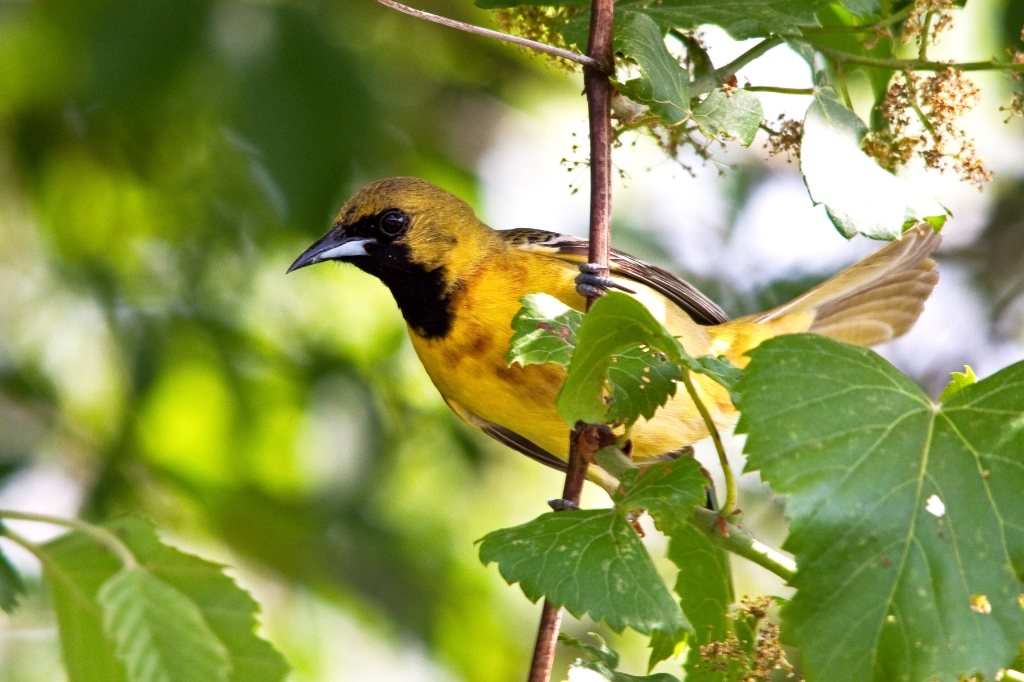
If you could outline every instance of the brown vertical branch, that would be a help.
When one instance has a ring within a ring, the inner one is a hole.
[[[584,67],[584,83],[588,104],[590,140],[591,202],[589,241],[589,263],[602,266],[603,270],[593,274],[608,277],[608,261],[610,245],[612,171],[611,160],[611,84],[608,78],[613,69],[613,24],[614,0],[593,0],[588,55],[603,66],[601,70],[588,66]],[[588,309],[597,298],[588,296]]]
[[[611,163],[611,85],[609,78],[614,66],[612,42],[613,34],[614,0],[592,0],[590,35],[587,53],[600,67],[584,66],[584,81],[589,114],[591,190],[589,262],[602,267],[592,274],[608,277],[610,241],[612,168]],[[596,426],[579,423],[571,433],[568,467],[562,498],[578,506],[589,463],[600,439]],[[529,676],[527,682],[549,682],[561,619],[562,610],[545,600]],[[588,297],[587,309],[593,304],[597,297]]]

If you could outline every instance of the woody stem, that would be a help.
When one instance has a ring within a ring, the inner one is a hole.
[[[611,85],[608,75],[614,72],[612,51],[614,0],[592,0],[590,34],[587,54],[593,64],[584,65],[584,87],[588,104],[590,144],[591,202],[590,207],[589,262],[604,268],[593,274],[607,277],[610,245],[612,168],[611,163],[612,130],[611,125]],[[562,610],[545,600],[528,682],[546,682],[550,679]],[[562,498],[578,505],[592,454],[589,450],[596,440],[589,435],[594,425],[578,424],[571,434],[568,467]],[[593,296],[587,299],[588,310],[597,298]]]

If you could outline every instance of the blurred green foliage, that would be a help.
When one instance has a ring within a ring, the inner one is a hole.
[[[488,531],[536,516],[561,487],[558,475],[502,450],[460,425],[438,398],[409,346],[401,319],[383,285],[351,268],[320,267],[284,277],[290,260],[324,230],[347,195],[365,181],[392,174],[418,175],[475,201],[475,161],[495,123],[496,102],[515,102],[550,81],[512,48],[415,21],[363,0],[31,0],[0,3],[0,487],[24,475],[54,467],[73,479],[83,496],[82,516],[98,522],[131,510],[149,515],[160,528],[240,568],[268,608],[268,635],[289,657],[298,680],[322,679],[330,664],[315,654],[360,644],[329,639],[345,629],[321,614],[323,601],[337,607],[370,631],[404,642],[416,642],[467,681],[521,680],[532,644],[537,611],[478,562],[472,542]],[[0,632],[0,682],[59,679],[47,593],[31,576],[24,608]],[[463,0],[431,0],[422,8],[484,25],[490,18]],[[764,170],[748,167],[733,175],[737,211]],[[627,233],[630,252],[655,252],[648,234]],[[1007,25],[1020,26],[1020,3],[1007,1]],[[1007,250],[991,247],[991,257],[1012,274]],[[1013,223],[1016,192],[1007,191],[1005,224]],[[993,291],[1015,290],[1008,277],[991,282]],[[710,280],[725,299],[739,295]]]
[[[365,181],[388,174],[418,174],[469,197],[474,195],[472,132],[492,124],[486,115],[468,119],[460,113],[473,103],[479,111],[538,76],[513,49],[453,32],[441,31],[366,2],[265,2],[186,0],[44,0],[0,5],[0,395],[0,477],[52,462],[69,471],[84,492],[83,516],[97,521],[134,509],[191,542],[222,544],[245,567],[285,584],[304,586],[421,640],[469,680],[507,680],[520,676],[529,642],[502,613],[504,593],[477,563],[471,540],[507,520],[509,511],[484,508],[463,530],[460,516],[477,514],[471,492],[493,448],[455,423],[410,353],[401,319],[382,285],[351,269],[325,268],[284,278],[285,267],[302,247],[325,230],[348,193]],[[432,9],[482,23],[487,14],[464,3],[440,2]],[[36,673],[6,664],[0,679]]]

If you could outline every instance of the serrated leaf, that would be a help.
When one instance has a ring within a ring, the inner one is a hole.
[[[679,682],[679,679],[667,673],[658,673],[651,675],[641,676],[637,676],[610,669],[596,662],[590,662],[581,660],[574,663],[572,667],[586,669],[597,673],[605,680],[609,682]]]
[[[550,295],[538,293],[525,296],[520,300],[522,306],[512,321],[513,334],[506,360],[508,366],[517,362],[521,365],[553,363],[568,367],[576,342],[576,332],[583,320],[583,314],[567,306]]]
[[[741,418],[736,431],[747,435],[748,470],[758,470],[776,493],[787,495],[787,512],[793,522],[785,548],[794,553],[800,570],[791,582],[798,592],[783,609],[784,633],[800,650],[806,678],[839,682],[899,680],[951,682],[978,673],[990,679],[1013,658],[1024,636],[1024,612],[1019,601],[1024,573],[1024,506],[1019,503],[1024,484],[1024,363],[1019,363],[966,388],[936,407],[916,385],[875,353],[814,335],[791,335],[768,340],[751,353],[752,359],[739,386]]]
[[[180,551],[162,543],[150,523],[138,517],[126,517],[106,524],[107,528],[116,532],[146,569],[184,594],[197,604],[210,628],[227,648],[231,658],[230,682],[280,682],[287,675],[288,667],[283,658],[270,644],[255,634],[258,605],[223,572],[223,566]],[[65,665],[70,682],[116,682],[124,679],[124,673],[104,635],[101,614],[96,595],[102,583],[122,568],[115,558],[81,533],[70,533],[41,546],[43,573],[57,614]]]
[[[97,601],[103,609],[104,630],[115,645],[115,652],[127,671],[130,682],[227,682],[230,668],[228,652],[209,627],[196,604],[183,594],[140,567],[122,569],[103,584],[97,594]]]
[[[594,303],[577,332],[577,345],[564,383],[556,400],[556,408],[570,426],[581,420],[588,423],[620,422],[631,423],[641,416],[640,407],[646,405],[649,398],[639,395],[643,391],[637,390],[630,394],[628,405],[624,406],[616,402],[616,391],[606,387],[612,358],[631,349],[643,346],[664,352],[670,361],[682,367],[714,377],[711,372],[722,374],[722,360],[709,359],[699,361],[689,356],[679,341],[666,330],[640,302],[625,294],[611,291]],[[620,390],[629,392],[629,385],[619,384]],[[670,396],[665,393],[663,401]]]
[[[612,494],[616,505],[623,512],[646,510],[651,515],[660,531],[670,535],[683,526],[688,526],[695,507],[704,504],[706,497],[706,487],[710,484],[702,472],[700,464],[691,457],[682,457],[676,460],[660,463],[641,469],[632,469],[625,472],[620,479],[620,487]]]
[[[589,634],[599,642],[597,646],[582,641],[565,633],[559,633],[558,638],[559,643],[578,649],[592,659],[612,669],[618,668],[620,657],[618,653],[608,647],[604,639],[594,632]]]
[[[610,682],[679,682],[677,678],[662,672],[652,676],[635,676],[617,671],[619,657],[618,653],[608,647],[600,636],[594,633],[589,634],[599,641],[599,646],[590,645],[566,634],[560,632],[559,641],[564,644],[580,650],[583,655],[573,663],[572,668],[582,668],[596,672]],[[656,630],[655,635],[661,632]]]
[[[688,89],[689,85],[689,73],[666,48],[662,29],[646,14],[627,11],[616,25],[614,36],[615,50],[636,61],[641,73],[641,78],[617,85],[618,89],[629,98],[646,105],[669,126],[686,120],[690,112]]]
[[[26,595],[24,584],[19,573],[0,548],[0,609],[9,614],[13,613],[19,602],[19,595]],[[4,527],[0,521],[0,535]]]
[[[510,584],[519,583],[525,595],[534,603],[543,596],[553,604],[562,606],[579,619],[587,614],[620,633],[626,626],[647,635],[656,629],[673,632],[688,626],[679,607],[662,581],[646,549],[630,523],[615,508],[548,513],[522,525],[488,533],[480,543],[480,559],[485,565],[495,561],[503,578]]]
[[[638,415],[650,420],[658,408],[664,405],[676,392],[676,381],[683,379],[680,367],[669,359],[665,353],[645,346],[638,346],[613,355],[607,371],[608,384],[612,401],[604,418],[612,422],[633,423]]]
[[[735,138],[744,146],[750,146],[763,120],[763,111],[760,100],[756,95],[741,89],[737,89],[727,93],[719,88],[709,93],[707,97],[693,109],[692,116],[702,134],[713,139],[722,136]]]
[[[742,371],[738,368],[725,356],[714,357],[710,356],[700,356],[693,359],[701,369],[695,370],[710,377],[728,390],[735,403],[738,397],[734,389],[742,377]]]
[[[801,26],[814,26],[818,24],[815,13],[829,4],[830,0],[664,0],[659,3],[652,3],[647,0],[627,0],[616,5],[619,9],[647,13],[661,26],[685,29],[696,28],[705,24],[713,24],[722,27],[737,41],[753,37],[797,32]]]
[[[701,661],[700,646],[715,640],[724,641],[729,631],[729,606],[735,601],[729,559],[725,551],[714,546],[704,532],[689,524],[684,524],[673,531],[670,538],[667,556],[680,570],[674,587],[684,613],[694,627],[694,633],[684,667],[691,678],[715,682],[723,677],[719,672],[696,671],[696,665]],[[650,665],[656,663],[652,654]]]
[[[945,403],[965,387],[977,382],[977,378],[973,370],[970,366],[965,365],[965,372],[952,372],[950,381],[943,391],[940,397],[940,402]]]
[[[805,117],[800,155],[801,171],[814,204],[824,204],[829,218],[843,236],[850,238],[859,233],[874,239],[892,240],[901,236],[905,223],[945,217],[946,211],[937,202],[920,196],[900,179],[885,170],[862,151],[860,145],[867,129],[854,112],[838,101],[831,89],[819,87]]]

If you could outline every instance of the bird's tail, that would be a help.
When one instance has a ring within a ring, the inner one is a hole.
[[[767,312],[740,318],[709,329],[718,347],[715,352],[723,352],[742,366],[749,360],[743,354],[765,339],[782,334],[806,332],[817,333],[838,340],[862,346],[870,346],[890,340],[908,331],[922,312],[924,304],[938,281],[938,273],[934,271],[935,263],[930,257],[941,241],[941,236],[926,224],[921,224],[905,232],[901,239],[889,244],[788,303]]]
[[[941,236],[927,224],[921,224],[905,232],[901,239],[891,243],[788,303],[754,317],[754,321],[771,326],[790,320],[806,320],[803,331],[820,334],[838,340],[862,346],[870,346],[890,340],[908,331],[918,318],[939,277],[931,254],[941,243]]]

